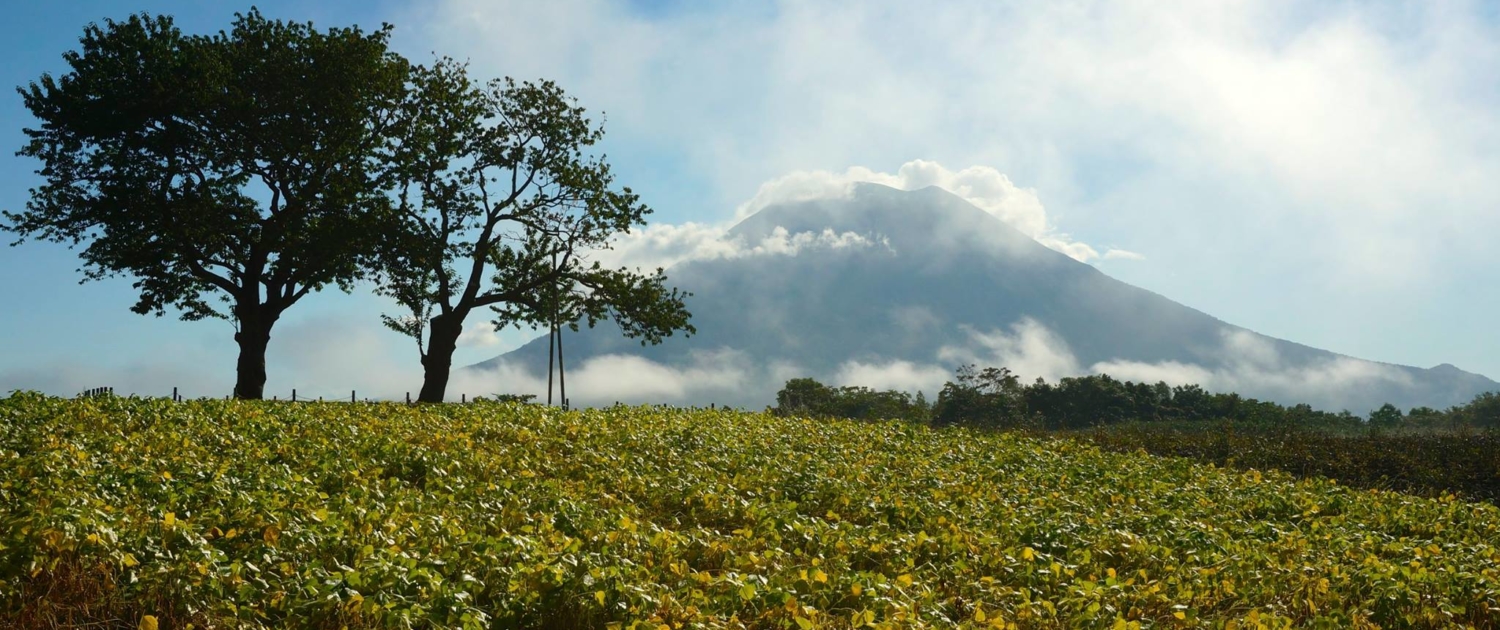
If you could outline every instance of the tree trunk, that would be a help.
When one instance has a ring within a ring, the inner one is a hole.
[[[439,315],[431,320],[429,328],[429,337],[426,355],[422,359],[424,370],[424,381],[418,397],[419,402],[432,403],[443,402],[450,374],[453,355],[456,349],[457,340],[462,331],[463,317],[456,312],[451,315]]]
[[[259,400],[263,398],[267,376],[265,360],[271,330],[277,316],[260,313],[240,316],[240,330],[234,335],[239,348],[239,354],[237,362],[237,379],[233,396],[242,400]]]

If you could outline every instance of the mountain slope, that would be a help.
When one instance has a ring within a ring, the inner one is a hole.
[[[787,377],[806,376],[850,384],[934,390],[956,365],[967,363],[1006,365],[1028,380],[1102,371],[1123,379],[1189,383],[1287,403],[1303,402],[1361,412],[1387,401],[1403,406],[1448,406],[1500,387],[1494,381],[1444,365],[1430,370],[1368,362],[1253,333],[1109,276],[1046,247],[958,197],[935,187],[909,192],[863,183],[842,198],[773,205],[743,220],[727,237],[741,245],[741,255],[680,263],[667,272],[673,284],[694,293],[688,304],[699,335],[643,348],[610,325],[565,335],[574,401],[650,400],[765,405]],[[547,356],[545,337],[474,368],[521,368],[545,376]],[[680,381],[667,388],[648,382],[646,377]]]

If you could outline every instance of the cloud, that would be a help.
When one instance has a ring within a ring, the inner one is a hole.
[[[1040,377],[1054,383],[1062,378],[1105,373],[1119,380],[1177,385],[1196,384],[1215,392],[1236,392],[1255,398],[1306,403],[1329,410],[1354,406],[1358,400],[1370,400],[1372,393],[1413,385],[1410,374],[1394,366],[1340,356],[1297,363],[1285,359],[1270,339],[1243,329],[1224,329],[1219,347],[1210,354],[1215,361],[1212,365],[1175,362],[1102,361],[1086,367],[1080,364],[1063,339],[1034,319],[1024,318],[1005,330],[978,331],[966,327],[967,344],[943,347],[936,354],[939,363],[924,364],[905,361],[846,362],[837,370],[833,383],[910,391],[934,391],[949,379],[955,366],[969,364],[1009,368],[1025,382]]]
[[[729,237],[727,227],[714,227],[693,223],[683,225],[657,224],[619,236],[611,244],[612,249],[598,252],[593,257],[606,266],[647,269],[664,268],[689,260],[737,259],[760,256],[795,256],[806,250],[835,250],[877,247],[889,249],[888,240],[880,235],[863,235],[852,232],[839,233],[827,228],[819,232],[790,233],[786,228],[778,226],[770,234],[758,242],[748,243],[742,238]]]
[[[118,395],[132,395],[166,397],[176,388],[181,395],[190,398],[205,396],[220,397],[232,391],[233,383],[222,375],[232,376],[233,365],[224,365],[219,372],[191,368],[176,360],[164,360],[159,362],[141,361],[117,365],[98,365],[81,362],[56,362],[0,372],[0,398],[14,391],[38,391],[46,394],[67,397],[76,395],[83,391],[99,387],[109,387]]]
[[[1015,373],[1027,379],[1042,378],[1054,381],[1063,377],[1078,375],[1082,372],[1066,341],[1032,318],[1024,318],[1011,326],[1009,332],[998,330],[983,332],[965,326],[970,342],[962,346],[945,346],[936,353],[940,361],[951,364],[976,364],[1008,367]]]
[[[497,346],[504,342],[490,321],[475,321],[468,324],[458,338],[457,343],[459,347],[485,348]]]
[[[1083,263],[1098,258],[1098,252],[1087,244],[1075,241],[1051,224],[1035,189],[1018,187],[1003,173],[988,166],[971,166],[958,171],[951,170],[934,161],[920,160],[907,161],[894,173],[884,173],[860,166],[851,167],[840,173],[825,171],[799,171],[780,176],[761,185],[753,197],[736,208],[736,217],[741,219],[772,205],[820,199],[849,197],[855,183],[875,183],[903,190],[916,190],[932,186],[944,189],[998,218],[1024,234]]]
[[[862,386],[877,390],[897,390],[909,392],[920,392],[935,393],[950,379],[951,371],[935,365],[920,365],[912,362],[898,360],[883,363],[851,361],[843,363],[838,369],[832,380],[834,384],[848,386]]]
[[[856,165],[895,176],[914,155],[945,165],[989,165],[1047,201],[1045,220],[1071,233],[1060,242],[1090,245],[1107,240],[1149,255],[1153,264],[1128,267],[1134,283],[1282,336],[1419,364],[1455,361],[1491,366],[1497,333],[1482,316],[1454,317],[1452,304],[1500,303],[1500,289],[1482,286],[1475,270],[1500,266],[1500,253],[1484,235],[1500,231],[1500,106],[1500,90],[1490,78],[1500,72],[1500,25],[1486,3],[1330,3],[1263,1],[1206,3],[1190,0],[997,3],[975,0],[931,4],[885,1],[676,4],[672,10],[639,12],[633,3],[604,0],[443,0],[416,5],[398,20],[397,42],[416,59],[434,50],[471,60],[481,75],[554,78],[593,111],[608,112],[608,147],[623,181],[639,182],[651,205],[675,220],[713,223],[768,182],[792,173],[830,173],[836,176],[781,183],[815,193]],[[1441,333],[1403,334],[1410,321],[1455,321]],[[1343,326],[1348,312],[1369,313],[1366,327]],[[1417,292],[1430,299],[1391,300]]]
[[[570,367],[566,373],[568,396],[574,406],[607,406],[615,403],[696,404],[718,403],[744,405],[766,404],[774,400],[774,393],[786,380],[806,374],[797,367],[783,362],[760,363],[737,350],[695,351],[683,365],[667,365],[638,356],[615,354],[591,357],[576,367]],[[493,381],[506,383],[508,393],[527,393],[537,395],[539,400],[546,400],[546,379],[515,365],[502,362],[496,369],[463,370],[465,386]]]
[[[1035,190],[1016,187],[1005,174],[987,166],[973,166],[954,172],[933,161],[915,160],[903,164],[894,175],[856,166],[839,173],[824,171],[795,171],[763,183],[752,198],[735,208],[735,222],[770,206],[816,200],[849,198],[857,183],[875,183],[903,190],[914,190],[934,186],[947,190],[1049,247],[1085,263],[1097,259],[1141,260],[1145,257],[1126,250],[1110,248],[1102,257],[1093,247],[1073,240],[1050,223]],[[649,269],[668,266],[687,260],[729,259],[761,255],[796,255],[802,248],[815,247],[835,249],[879,245],[889,248],[883,236],[833,232],[830,228],[820,233],[803,232],[791,235],[781,227],[759,243],[746,243],[728,236],[731,224],[714,225],[689,221],[680,225],[657,223],[614,238],[610,250],[599,252],[595,257],[607,265]]]
[[[1172,385],[1198,384],[1212,391],[1238,392],[1257,397],[1305,402],[1333,409],[1351,406],[1350,401],[1363,398],[1372,390],[1387,390],[1413,385],[1410,374],[1394,366],[1342,356],[1295,364],[1284,360],[1271,340],[1246,330],[1225,329],[1219,354],[1223,364],[1213,368],[1175,362],[1147,363],[1118,360],[1098,363],[1090,367],[1091,372],[1108,374],[1119,379],[1151,382],[1164,381]]]
[[[1105,260],[1144,260],[1145,256],[1138,253],[1126,250],[1114,248],[1108,248],[1102,257]]]

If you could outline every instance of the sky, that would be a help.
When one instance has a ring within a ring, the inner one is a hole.
[[[651,227],[623,242],[619,256],[632,262],[669,261],[704,247],[760,203],[864,180],[906,186],[937,184],[971,200],[1004,205],[1013,226],[1111,275],[1258,332],[1366,359],[1426,367],[1445,363],[1499,378],[1500,249],[1491,244],[1500,230],[1500,21],[1493,4],[1454,2],[1125,1],[1121,2],[867,1],[788,2],[367,0],[359,2],[260,2],[265,15],[328,26],[393,24],[395,49],[418,63],[442,55],[464,60],[481,76],[554,80],[605,122],[603,149],[618,177],[654,209]],[[230,324],[137,316],[129,278],[79,284],[76,254],[59,245],[30,243],[0,249],[0,388],[70,394],[97,385],[146,394],[223,395],[232,387],[235,349]],[[395,308],[362,290],[346,296],[332,289],[296,305],[272,333],[267,394],[343,397],[352,389],[389,395],[419,387],[416,347],[380,326],[377,315]],[[16,87],[56,71],[88,22],[139,10],[173,15],[188,32],[218,31],[249,3],[81,1],[14,6],[0,29],[0,83]],[[20,209],[36,181],[34,161],[12,155],[31,119],[14,93],[0,94],[0,208]],[[523,343],[527,331],[490,332],[480,327],[467,334],[456,363],[481,361]],[[506,384],[463,383],[472,395]]]

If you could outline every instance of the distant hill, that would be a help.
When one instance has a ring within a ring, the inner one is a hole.
[[[958,197],[935,187],[910,191],[860,183],[842,198],[773,205],[747,218],[728,233],[742,248],[741,255],[680,263],[667,270],[672,284],[694,293],[688,304],[699,334],[643,348],[610,325],[566,335],[571,395],[575,402],[604,403],[621,400],[765,406],[786,378],[808,375],[829,382],[926,390],[930,397],[954,367],[964,363],[1006,365],[1028,380],[1103,371],[1121,379],[1203,384],[1207,388],[1291,404],[1300,402],[1363,413],[1383,403],[1440,408],[1467,401],[1480,392],[1500,390],[1500,383],[1446,364],[1427,369],[1365,361],[1252,332],[1119,280],[1046,247]],[[509,367],[545,377],[547,356],[545,336],[470,369]],[[631,388],[629,379],[651,377],[681,381],[670,388]],[[603,358],[597,373],[587,374],[590,360]]]

